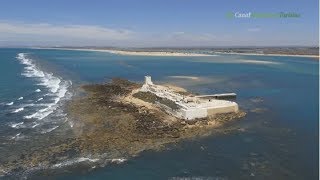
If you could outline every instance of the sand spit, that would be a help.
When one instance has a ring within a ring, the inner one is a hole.
[[[79,97],[71,101],[68,106],[68,110],[70,118],[74,124],[73,128],[74,133],[68,140],[53,142],[51,146],[42,148],[23,154],[17,159],[1,162],[0,171],[5,173],[26,171],[32,169],[45,169],[52,168],[55,164],[73,159],[78,159],[82,157],[89,157],[96,161],[83,161],[87,163],[93,163],[97,166],[104,166],[108,159],[127,158],[138,155],[141,152],[147,150],[161,150],[168,144],[176,143],[182,140],[193,139],[198,137],[202,137],[214,134],[222,134],[236,132],[240,130],[223,125],[226,123],[245,116],[244,112],[225,114],[194,121],[187,121],[179,119],[167,114],[156,106],[153,102],[162,100],[146,94],[136,95],[138,89],[141,85],[120,79],[113,79],[112,83],[102,84],[84,85],[83,88],[87,95],[83,97]]]
[[[181,57],[188,56],[216,56],[218,55],[204,54],[197,53],[185,52],[179,52],[161,51],[132,51],[114,50],[104,50],[107,52],[115,54],[124,55],[142,56],[183,56]]]
[[[105,52],[122,55],[126,55],[147,56],[183,56],[181,57],[188,56],[192,56],[196,57],[199,56],[209,56],[230,55],[238,55],[259,56],[277,56],[298,57],[306,57],[311,58],[317,60],[319,60],[319,55],[298,54],[271,54],[251,53],[246,53],[226,52],[214,52],[214,54],[206,54],[182,52],[161,51],[143,51],[123,50],[118,50],[91,48],[57,48],[51,47],[46,48],[42,47],[35,47],[32,49],[48,49],[67,50],[86,51],[101,52]]]
[[[241,60],[243,59],[235,61],[235,63],[240,63],[255,64],[270,65],[278,65],[283,63],[270,61],[256,60]]]
[[[180,79],[196,80],[199,80],[199,77],[193,76],[168,76],[169,78]]]
[[[34,48],[37,49],[49,49],[66,50],[85,51],[101,52],[105,52],[114,54],[123,55],[142,56],[169,56],[188,57],[192,57],[211,56],[217,56],[219,55],[211,54],[206,54],[187,52],[169,51],[143,51],[125,50],[119,50],[101,49],[97,49],[79,48]]]
[[[223,54],[238,55],[246,55],[261,56],[280,56],[295,57],[308,57],[313,58],[319,60],[319,55],[308,55],[300,54],[302,55],[294,54],[267,54],[251,53],[235,53],[229,52],[231,53],[227,52],[214,52],[217,54]]]

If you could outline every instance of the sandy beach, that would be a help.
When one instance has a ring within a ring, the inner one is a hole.
[[[231,54],[229,55],[238,55],[267,56],[277,56],[298,57],[306,57],[313,58],[319,60],[319,55],[308,55],[300,54],[302,55],[290,54],[270,54],[250,53],[233,53],[217,52],[213,52],[216,54],[204,54],[194,53],[180,52],[160,51],[130,51],[120,50],[100,49],[79,48],[47,48],[37,47],[33,49],[49,49],[66,50],[83,51],[104,52],[121,55],[143,56],[167,56],[188,57],[201,57],[225,55]]]
[[[87,51],[100,52],[104,52],[121,55],[140,56],[178,56],[185,57],[190,56],[194,57],[205,56],[217,56],[219,55],[211,54],[204,54],[194,53],[182,52],[156,51],[128,51],[120,50],[102,49],[97,49],[79,48],[47,48],[38,47],[32,49],[54,49],[63,50],[82,51]]]
[[[105,52],[114,53],[112,54],[126,55],[143,56],[216,56],[218,55],[204,54],[194,53],[180,52],[176,52],[158,51],[151,52],[143,51],[132,51],[114,50],[105,50]]]
[[[102,52],[106,52],[114,54],[123,55],[142,56],[171,56],[186,57],[190,57],[211,56],[217,56],[219,55],[207,54],[192,53],[182,52],[177,52],[159,51],[149,51],[151,52],[145,51],[133,51],[117,50],[99,49],[78,48],[34,48],[37,49],[49,49],[68,50],[85,51]]]

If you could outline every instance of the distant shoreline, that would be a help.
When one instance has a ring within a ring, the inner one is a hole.
[[[46,48],[38,47],[32,49],[49,49],[66,50],[83,51],[102,52],[106,52],[114,54],[122,55],[143,56],[168,56],[189,57],[203,57],[201,56],[207,57],[221,55],[239,55],[260,56],[276,56],[297,57],[303,57],[314,58],[319,60],[319,55],[310,55],[304,54],[298,55],[300,54],[266,54],[254,53],[250,53],[222,52],[215,52],[215,54],[203,54],[195,53],[179,52],[159,51],[149,51],[151,52],[145,51],[135,51],[119,50],[103,49],[99,49],[79,48]]]
[[[142,56],[216,56],[218,55],[210,54],[202,54],[196,53],[178,52],[174,52],[162,51],[154,52],[156,51],[151,52],[143,51],[132,51],[114,50],[104,50],[107,52],[115,54],[124,55]]]
[[[295,57],[306,57],[315,58],[319,58],[319,55],[305,55],[301,54],[303,55],[293,54],[267,54],[251,53],[228,53],[220,52],[216,52],[216,54],[223,54],[238,55],[247,55],[262,56],[280,56]]]
[[[155,51],[151,52],[145,51],[133,51],[117,50],[99,49],[73,48],[33,48],[36,49],[49,49],[68,50],[85,51],[102,52],[106,52],[114,54],[123,55],[142,56],[165,56],[188,57],[193,57],[212,56],[216,56],[218,55],[212,54],[203,54],[195,53],[181,52],[177,52],[159,51]]]

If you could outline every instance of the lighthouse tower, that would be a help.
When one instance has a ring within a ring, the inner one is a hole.
[[[151,76],[145,76],[145,84],[149,85],[153,85],[153,83],[151,79]]]
[[[150,86],[154,85],[151,79],[151,76],[145,76],[145,82],[141,88],[140,91],[145,92],[149,91]]]

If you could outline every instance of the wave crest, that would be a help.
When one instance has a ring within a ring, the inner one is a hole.
[[[54,102],[45,104],[45,107],[32,114],[24,116],[25,119],[30,119],[34,118],[40,120],[48,116],[55,111],[58,107],[61,100],[62,99],[67,95],[68,89],[72,84],[72,82],[70,81],[65,81],[58,77],[53,75],[52,73],[45,72],[39,69],[33,61],[33,60],[27,57],[25,53],[20,53],[17,55],[17,59],[21,62],[20,63],[25,65],[24,71],[22,75],[28,78],[36,78],[39,82],[38,86],[39,85],[46,87],[50,92],[48,95],[52,97],[53,97],[53,101]],[[37,88],[36,92],[41,92],[41,90]],[[42,100],[41,97],[38,101]]]

